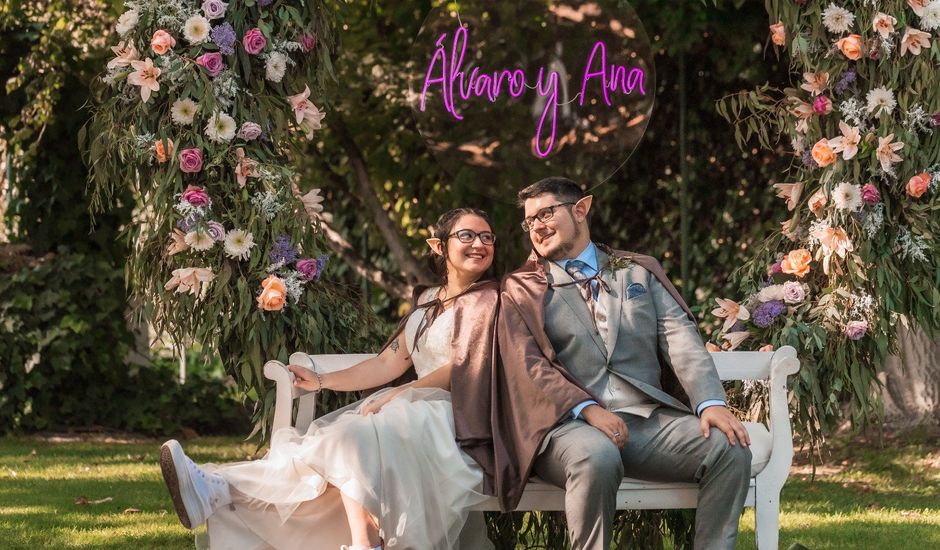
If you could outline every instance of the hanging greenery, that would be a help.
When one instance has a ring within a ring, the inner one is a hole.
[[[97,211],[107,211],[110,198],[121,188],[132,188],[139,203],[136,224],[126,232],[134,246],[127,271],[135,293],[152,306],[152,323],[178,340],[189,339],[202,343],[208,354],[218,350],[229,373],[260,402],[254,418],[263,429],[274,401],[274,390],[266,385],[262,372],[263,362],[300,350],[316,353],[367,350],[371,318],[346,288],[331,285],[322,277],[328,261],[315,217],[322,209],[317,188],[301,195],[292,159],[305,150],[300,141],[314,139],[326,115],[313,101],[326,80],[334,77],[331,64],[336,20],[330,4],[322,1],[250,0],[230,4],[217,0],[128,0],[117,23],[114,55],[102,76],[93,118],[83,134]]]
[[[914,324],[932,333],[940,326],[940,267],[938,263],[940,160],[940,45],[936,32],[940,27],[940,0],[822,2],[800,0],[767,0],[772,48],[779,54],[788,55],[792,72],[799,76],[796,86],[780,90],[765,86],[726,98],[718,103],[719,112],[735,125],[738,144],[757,138],[765,149],[786,150],[793,160],[783,177],[769,186],[786,203],[790,216],[737,273],[742,300],[720,300],[712,313],[725,320],[714,349],[794,345],[804,365],[794,383],[797,426],[816,444],[845,417],[843,408],[847,403],[853,421],[861,424],[879,413],[877,371],[888,355],[897,351],[896,326]]]

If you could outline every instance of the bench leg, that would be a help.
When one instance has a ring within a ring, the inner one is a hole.
[[[771,499],[766,498],[758,499],[755,503],[755,533],[758,550],[777,550],[779,542],[779,492]]]

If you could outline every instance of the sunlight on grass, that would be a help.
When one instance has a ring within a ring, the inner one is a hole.
[[[38,438],[0,438],[0,547],[7,549],[48,547],[61,548],[150,549],[193,549],[193,535],[179,524],[163,485],[158,465],[159,441],[147,439],[83,441],[46,440]],[[809,480],[809,467],[797,465],[783,493],[780,548],[784,550],[796,542],[812,550],[885,547],[894,550],[940,548],[940,451],[935,440],[915,441],[878,448],[867,445],[842,445],[817,472],[816,481]],[[202,438],[184,445],[195,461],[223,463],[252,458],[256,447],[235,438]],[[753,509],[743,515],[738,549],[755,549]]]

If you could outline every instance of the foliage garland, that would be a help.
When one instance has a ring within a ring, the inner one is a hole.
[[[940,27],[940,0],[818,2],[806,0],[766,0],[771,19],[770,39],[776,51],[788,54],[792,71],[802,76],[799,85],[782,91],[766,85],[719,101],[719,113],[735,124],[739,146],[756,137],[764,148],[772,149],[785,137],[793,157],[783,182],[772,182],[778,197],[785,199],[791,216],[736,273],[743,301],[719,300],[714,313],[725,322],[714,349],[734,349],[742,345],[795,346],[804,365],[794,383],[797,425],[815,446],[845,418],[845,403],[854,422],[863,423],[879,415],[877,371],[888,355],[897,351],[896,323],[914,324],[932,334],[940,327],[940,266],[938,262],[940,159],[940,83],[937,70],[940,48],[935,31]]]
[[[202,343],[207,354],[218,350],[229,373],[261,402],[255,411],[256,429],[266,430],[274,399],[273,388],[265,384],[261,367],[267,359],[281,359],[297,349],[312,352],[364,350],[367,346],[371,318],[347,288],[320,282],[327,259],[316,221],[322,199],[315,189],[302,196],[290,159],[303,151],[295,133],[312,140],[325,115],[311,100],[311,86],[318,91],[333,74],[335,13],[329,3],[316,0],[249,0],[227,3],[217,0],[128,0],[115,29],[120,38],[100,83],[93,119],[80,138],[86,147],[96,208],[102,212],[117,189],[132,188],[139,202],[136,226],[127,231],[134,248],[127,271],[135,292],[151,305],[153,325],[178,340],[189,339]]]

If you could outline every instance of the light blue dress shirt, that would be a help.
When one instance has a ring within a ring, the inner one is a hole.
[[[563,269],[566,269],[569,262],[579,260],[588,266],[581,270],[586,277],[591,277],[598,273],[599,269],[596,246],[593,242],[589,242],[586,248],[575,258],[562,260],[554,262]],[[696,414],[700,416],[703,410],[712,406],[727,406],[726,401],[713,399],[704,401],[696,408]],[[590,405],[599,404],[593,400],[585,400],[572,408],[571,412],[572,418],[579,418],[583,409]],[[597,295],[597,283],[592,281],[592,289],[596,299]]]

